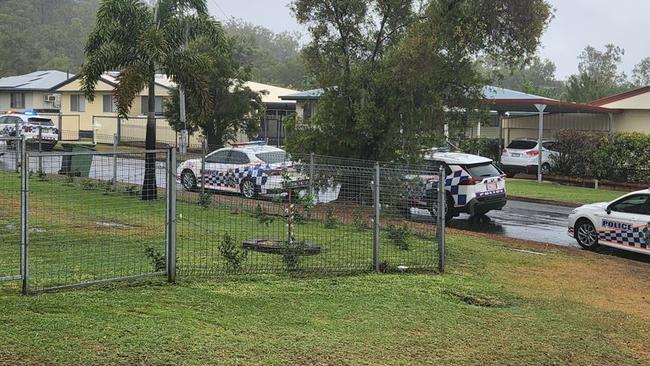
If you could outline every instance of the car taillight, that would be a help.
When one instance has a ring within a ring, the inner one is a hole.
[[[526,154],[530,156],[536,156],[540,154],[540,151],[538,150],[529,150],[531,151],[527,151]]]
[[[475,185],[481,182],[483,180],[475,178],[470,178],[459,183],[459,185],[469,186],[471,185]]]

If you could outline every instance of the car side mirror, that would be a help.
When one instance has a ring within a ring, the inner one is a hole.
[[[611,206],[607,206],[605,210],[608,215],[610,215],[612,211]]]

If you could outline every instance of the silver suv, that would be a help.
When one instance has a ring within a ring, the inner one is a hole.
[[[58,138],[59,132],[50,118],[40,116],[36,113],[32,112],[13,112],[11,111],[0,116],[0,136],[7,137],[24,136],[28,145],[38,145],[40,134],[42,150],[46,151],[51,151],[58,142]]]

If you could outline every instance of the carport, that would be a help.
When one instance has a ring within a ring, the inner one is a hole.
[[[489,104],[491,110],[498,114],[499,141],[500,152],[504,149],[503,130],[503,118],[508,113],[529,113],[538,115],[538,145],[542,146],[542,141],[544,129],[544,117],[549,114],[570,113],[580,113],[603,114],[608,116],[611,132],[612,116],[616,113],[620,113],[620,110],[601,107],[592,105],[562,101],[535,95],[493,86],[486,86],[483,91],[484,98],[484,102]],[[538,167],[538,182],[541,183],[543,178],[541,173],[542,159],[542,154],[539,154]]]

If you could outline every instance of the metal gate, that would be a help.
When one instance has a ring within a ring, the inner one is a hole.
[[[22,257],[21,250],[21,240],[23,232],[23,219],[21,215],[21,186],[22,182],[20,173],[21,157],[25,145],[21,138],[0,137],[0,281],[21,280],[21,261]]]
[[[27,152],[28,173],[23,175],[27,180],[26,214],[27,220],[26,271],[23,282],[23,292],[28,293],[78,287],[115,281],[167,274],[170,265],[167,261],[167,246],[171,220],[168,189],[176,186],[168,184],[171,150],[160,150],[137,153],[129,152],[98,152],[88,150],[44,153]],[[143,188],[147,155],[155,159],[156,183],[149,188]],[[70,149],[84,149],[73,145]]]

